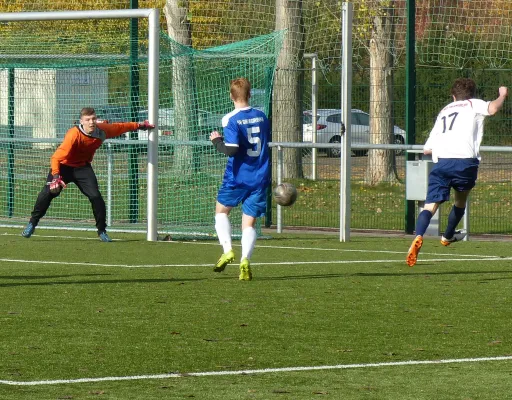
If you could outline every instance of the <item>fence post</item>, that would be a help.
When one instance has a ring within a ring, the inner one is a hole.
[[[283,148],[280,146],[278,146],[277,149],[278,152],[277,157],[278,164],[277,169],[277,185],[278,185],[282,183],[283,168]],[[282,211],[281,207],[278,203],[277,206],[277,213],[276,211],[277,217],[277,233],[282,233]]]
[[[463,241],[467,241],[469,240],[470,228],[470,215],[469,217],[470,211],[470,204],[469,195],[466,201],[466,206],[465,213],[463,217],[463,226],[466,231],[466,235],[463,240]]]
[[[318,57],[316,53],[309,53],[304,55],[305,58],[312,58],[311,77],[312,81],[311,94],[312,120],[312,142],[314,145],[317,141],[317,134],[318,118],[317,113],[318,109],[317,98],[318,92],[317,73],[316,69]],[[317,178],[317,154],[318,152],[316,147],[312,147],[312,174],[311,178],[314,182]]]
[[[113,156],[112,145],[109,141],[107,144],[107,211],[107,226],[111,227],[112,223],[112,198],[113,176]]]
[[[8,145],[8,152],[7,183],[8,181],[7,190],[7,215],[11,218],[14,214],[15,178],[15,162],[14,143],[10,142]],[[15,68],[8,68],[8,108],[7,112],[8,116],[8,137],[12,140],[15,136],[15,120],[14,116],[15,104]]]
[[[140,93],[139,68],[138,57],[139,59],[138,40],[139,31],[138,26],[138,18],[130,18],[130,73],[129,77],[130,105],[130,122],[138,122],[140,118],[139,113],[140,104],[138,102]],[[128,150],[129,170],[129,221],[132,223],[137,223],[139,214],[139,173],[138,146],[129,146]],[[138,138],[139,132],[133,131],[128,133],[127,138],[134,140]],[[138,0],[130,0],[130,9],[139,9]]]
[[[351,121],[352,73],[352,35],[353,7],[353,3],[343,3],[342,14],[342,51],[341,102],[342,117],[345,127],[345,133],[341,141],[340,205],[340,242],[346,242],[350,240],[350,208],[351,194],[350,190],[351,164]]]
[[[416,113],[416,80],[415,57],[416,53],[415,44],[415,31],[416,11],[415,6],[416,0],[408,0],[407,5],[406,47],[406,111],[406,123],[405,127],[406,131],[406,144],[416,144],[416,127],[415,123]],[[415,228],[415,201],[407,200],[405,204],[405,215],[404,219],[405,225],[405,233],[412,234]],[[406,151],[405,155],[407,162],[415,160],[415,154],[408,151]]]

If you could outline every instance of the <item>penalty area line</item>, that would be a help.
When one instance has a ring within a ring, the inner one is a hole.
[[[282,246],[257,244],[257,248],[280,249],[310,251],[348,253],[352,252],[357,253],[366,253],[403,254],[403,251],[381,250],[342,249],[338,248],[312,247]],[[160,241],[159,243],[170,245],[184,244],[187,245],[220,246],[217,242],[207,241],[200,241],[194,240],[190,241],[184,240],[172,240],[170,241]],[[98,237],[71,236],[34,234],[33,237],[67,239],[93,240],[98,241]],[[457,254],[458,257],[467,257],[472,258],[476,257],[493,259],[497,256],[489,255]],[[421,255],[438,255],[440,256],[447,255],[446,253],[428,252],[423,251]],[[0,236],[20,236],[19,234],[3,233]],[[124,239],[112,238],[113,242],[124,242]],[[233,247],[242,247],[238,244],[233,244]]]
[[[191,267],[210,267],[211,263],[185,264],[145,264],[139,265],[98,263],[86,262],[53,261],[45,260],[30,260],[18,259],[0,258],[0,263],[44,264],[89,267],[103,267],[126,268],[130,269],[153,268]],[[256,262],[250,264],[253,266],[284,266],[311,265],[342,264],[374,264],[405,263],[403,259],[397,260],[383,259],[381,260],[338,260],[316,261],[294,261],[272,262]],[[493,261],[500,261],[511,260],[512,258],[483,258],[485,259],[477,258],[472,259],[464,258],[461,259],[453,258],[431,259],[418,260],[418,264],[428,262],[449,262],[482,261],[488,262]]]
[[[139,265],[98,263],[86,262],[51,261],[47,260],[30,260],[18,259],[0,258],[0,262],[11,263],[42,264],[93,267],[112,267],[133,269],[146,268],[161,268],[184,267],[210,267],[211,263],[183,264],[145,264]],[[381,260],[337,260],[315,261],[294,261],[272,262],[256,262],[250,264],[253,266],[278,266],[315,265],[338,264],[374,264],[405,263],[403,259],[397,260],[383,259]],[[497,258],[446,258],[426,259],[418,260],[418,263],[435,262],[455,262],[478,261],[483,261],[487,262],[494,261],[504,261],[511,260],[512,257]]]
[[[512,360],[512,356],[498,356],[494,357],[469,358],[453,359],[429,360],[417,360],[377,363],[353,364],[345,364],[321,366],[288,367],[280,368],[272,368],[248,370],[195,372],[185,373],[173,373],[149,375],[120,376],[89,378],[67,379],[31,381],[20,381],[0,380],[0,384],[14,386],[28,386],[51,385],[79,383],[89,383],[111,381],[144,380],[151,379],[162,379],[186,377],[223,376],[244,375],[270,373],[315,371],[322,370],[369,368],[404,366],[427,365],[463,363],[488,362],[497,361],[508,361]]]

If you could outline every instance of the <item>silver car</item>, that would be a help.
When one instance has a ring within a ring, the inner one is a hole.
[[[341,143],[342,135],[344,131],[344,126],[341,120],[342,118],[341,110],[337,109],[319,109],[317,112],[317,143]],[[366,144],[370,144],[369,118],[369,114],[361,110],[356,109],[352,109],[351,114],[351,143]],[[313,133],[312,118],[312,110],[303,111],[303,142],[312,142]],[[405,144],[405,131],[397,126],[394,126],[394,144]],[[341,150],[338,148],[333,149],[327,149],[327,155],[330,157],[340,157]],[[353,151],[356,155],[363,154],[367,154],[364,150]],[[399,155],[403,151],[397,150],[395,154]]]

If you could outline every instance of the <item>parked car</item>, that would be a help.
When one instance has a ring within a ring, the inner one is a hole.
[[[342,134],[345,130],[342,120],[342,112],[338,109],[319,109],[317,112],[317,143],[341,143]],[[359,109],[352,109],[351,114],[351,143],[366,144],[370,144],[369,118],[369,114]],[[308,110],[303,112],[303,142],[312,142],[313,133],[312,118],[312,111]],[[405,131],[398,126],[394,126],[394,144],[405,144]],[[341,150],[338,148],[334,149],[327,149],[327,155],[330,157],[340,157]],[[354,151],[355,155],[367,153],[365,151]],[[396,150],[397,155],[404,152]]]

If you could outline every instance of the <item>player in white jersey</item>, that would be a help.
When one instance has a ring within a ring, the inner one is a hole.
[[[211,132],[210,139],[218,151],[228,155],[228,159],[222,184],[218,192],[216,205],[215,226],[219,241],[223,248],[224,252],[214,267],[214,272],[222,272],[229,263],[233,262],[235,256],[232,248],[231,229],[229,214],[232,208],[242,204],[242,221],[241,258],[239,279],[245,281],[253,279],[250,267],[250,259],[255,246],[256,238],[255,224],[258,217],[263,216],[266,210],[267,190],[270,183],[270,161],[268,143],[270,139],[270,124],[265,114],[261,111],[250,107],[249,103],[251,84],[246,78],[238,78],[231,81],[230,88],[230,96],[236,108],[222,119],[224,138],[217,131]]]
[[[423,237],[433,216],[441,203],[449,200],[451,187],[454,189],[455,199],[454,204],[448,218],[447,227],[441,239],[441,243],[446,246],[463,239],[466,235],[465,230],[455,230],[465,212],[467,198],[477,179],[479,162],[481,158],[479,150],[483,135],[485,117],[496,114],[502,107],[508,94],[508,87],[499,87],[499,97],[492,101],[485,101],[474,98],[476,94],[476,85],[474,81],[468,78],[458,78],[450,89],[454,101],[442,109],[437,118],[434,126],[424,147],[424,154],[431,154],[435,164],[429,176],[428,189],[424,208],[418,216],[416,227],[416,236],[408,252],[406,260],[407,264],[412,267],[416,264],[418,254],[423,244]]]

